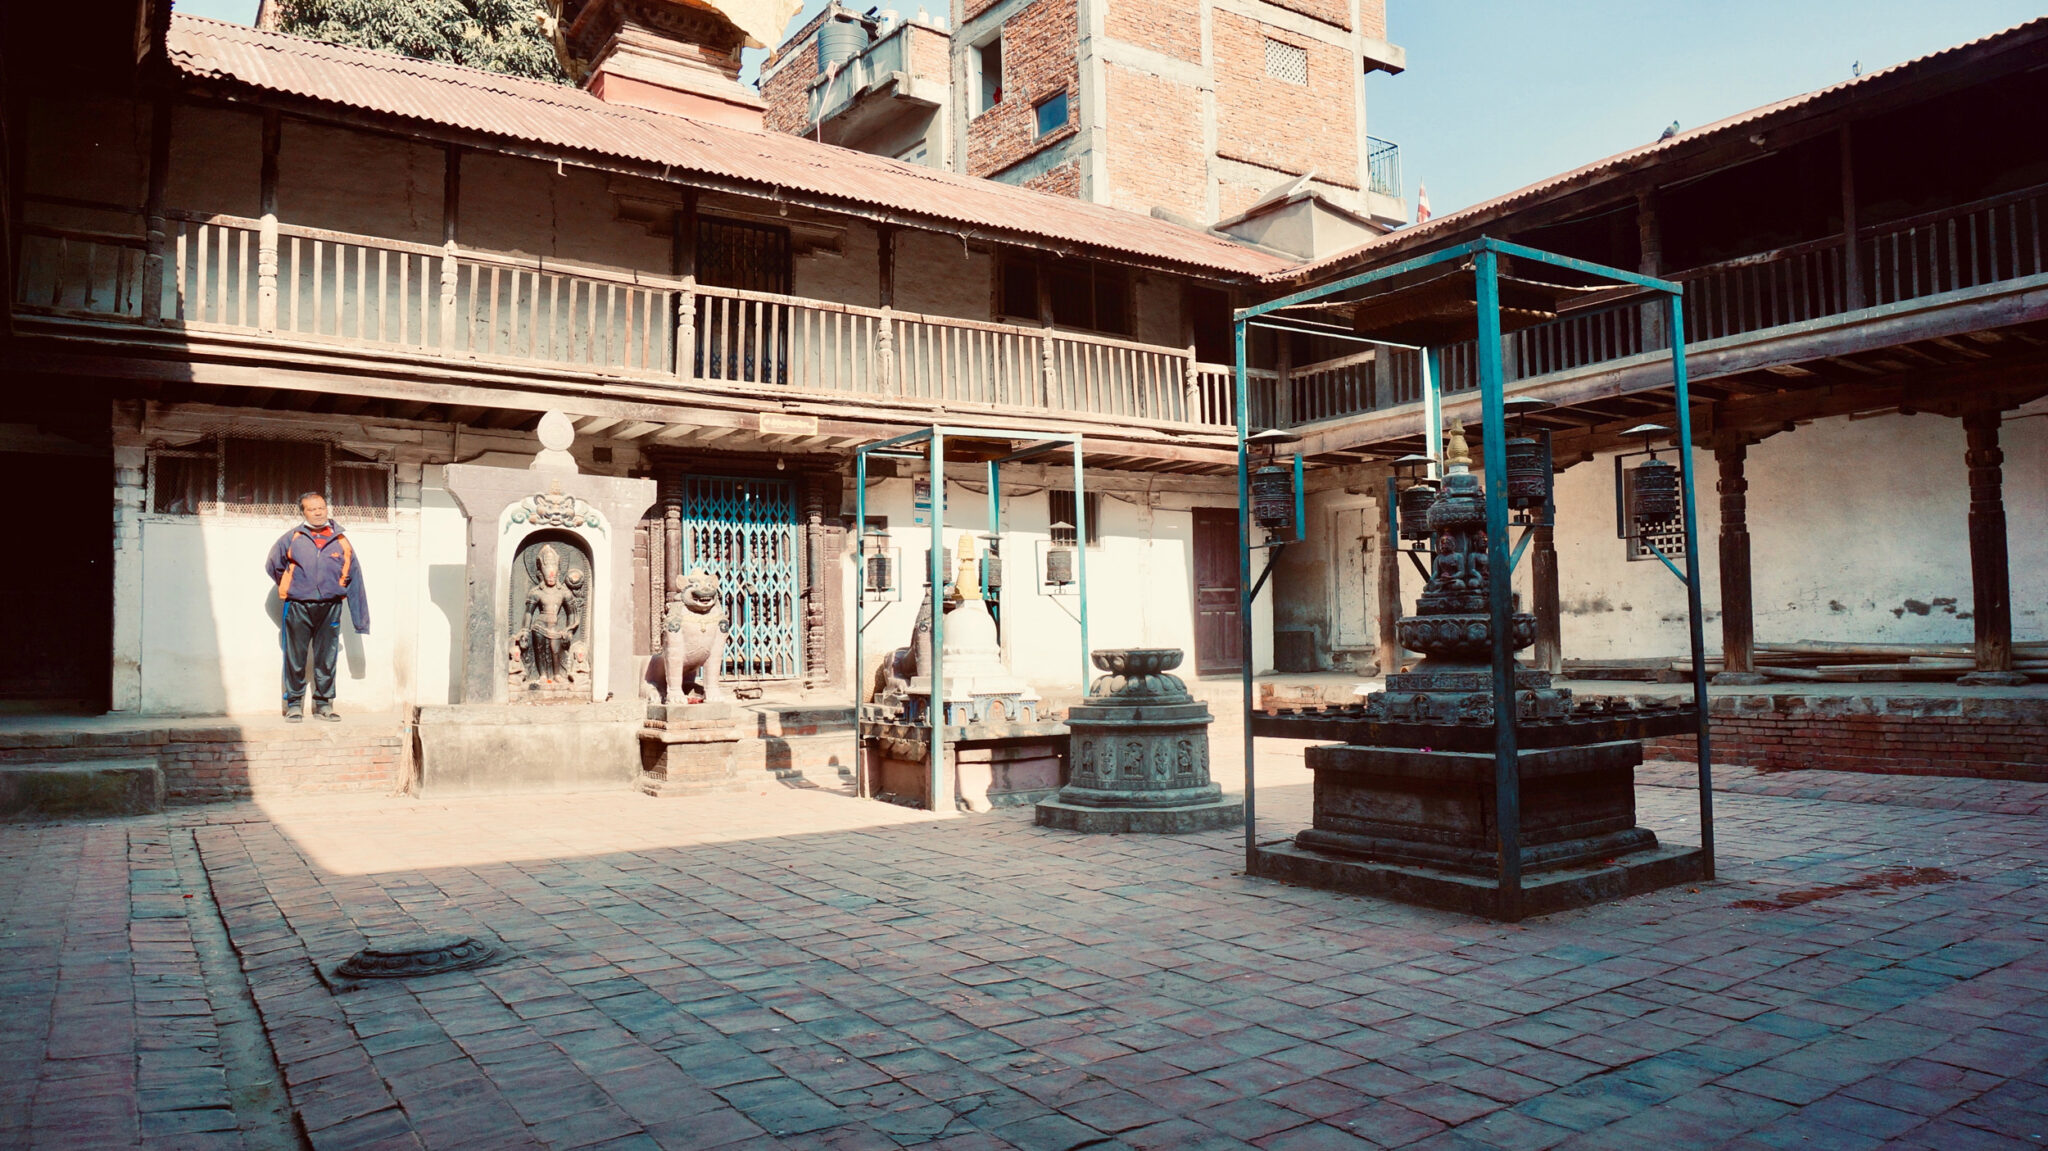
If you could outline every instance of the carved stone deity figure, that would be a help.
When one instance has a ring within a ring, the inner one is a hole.
[[[578,638],[583,621],[585,601],[583,572],[574,569],[564,573],[561,554],[552,543],[538,549],[536,577],[528,590],[521,628],[534,682],[551,685],[567,681],[571,670],[570,648]]]
[[[673,593],[665,610],[663,629],[664,704],[677,705],[687,701],[686,686],[693,675],[705,702],[720,702],[727,698],[719,680],[725,637],[725,615],[718,578],[700,569],[686,576],[682,586]]]

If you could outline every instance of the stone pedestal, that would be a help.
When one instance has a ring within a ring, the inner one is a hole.
[[[1206,704],[1192,699],[1181,680],[1168,673],[1181,662],[1182,652],[1176,649],[1125,649],[1092,653],[1095,666],[1109,673],[1097,680],[1087,701],[1068,710],[1073,768],[1071,782],[1054,798],[1037,805],[1038,825],[1091,832],[1184,832],[1237,825],[1243,822],[1242,800],[1226,800],[1209,776],[1207,728],[1213,719]]]
[[[648,796],[665,797],[738,789],[736,753],[740,733],[735,706],[724,701],[693,704],[648,704],[639,737],[641,769],[638,778],[638,789]]]
[[[941,765],[940,793],[964,810],[979,812],[1038,801],[1057,790],[1067,778],[1067,726],[1053,720],[1022,723],[996,722],[945,727],[945,755]],[[931,730],[927,725],[899,722],[872,711],[859,721],[862,751],[860,794],[918,807],[927,807]],[[939,810],[952,809],[943,802]]]
[[[420,707],[416,730],[419,771],[417,793],[425,799],[460,794],[617,789],[631,785],[636,766],[635,733],[642,705],[637,700],[579,705],[462,704]]]

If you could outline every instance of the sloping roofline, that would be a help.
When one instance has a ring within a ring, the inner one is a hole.
[[[1263,281],[1276,286],[1305,283],[1361,267],[1414,254],[1416,250],[1448,243],[1468,230],[1508,216],[1517,210],[1710,150],[1738,132],[1758,133],[1799,120],[1826,115],[1887,92],[1903,89],[1936,75],[1976,65],[2008,51],[2017,51],[2048,41],[2048,17],[2043,17],[1856,78],[1745,111],[1704,126],[1604,158],[1469,207],[1372,239],[1347,251],[1266,274]]]
[[[212,89],[252,89],[322,105],[488,138],[504,150],[587,163],[597,156],[632,174],[671,180],[691,176],[747,194],[981,239],[1031,243],[1060,251],[1118,258],[1127,263],[1247,280],[1284,270],[1291,262],[1206,233],[1137,213],[907,163],[776,132],[747,130],[606,102],[577,88],[319,41],[176,12],[165,36],[165,56],[173,74]]]

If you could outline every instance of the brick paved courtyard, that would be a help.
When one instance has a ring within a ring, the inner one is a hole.
[[[2048,784],[1728,771],[1720,801],[1721,881],[1510,926],[1245,879],[1234,834],[1101,838],[1035,829],[1023,810],[944,820],[813,789],[661,802],[630,795],[434,803],[345,798],[191,808],[130,820],[0,827],[0,1146],[319,1147],[1001,1148],[1680,1147],[2038,1147],[2048,1125]],[[497,966],[334,994],[315,972],[373,939],[424,929],[489,932],[514,952]],[[1695,835],[1689,768],[1653,764],[1638,790],[1645,823],[1676,842]],[[1294,749],[1262,764],[1262,831],[1277,838],[1306,822],[1309,792]]]

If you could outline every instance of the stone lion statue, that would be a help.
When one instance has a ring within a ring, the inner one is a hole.
[[[877,702],[901,696],[908,691],[911,679],[928,673],[931,664],[932,602],[928,589],[914,622],[912,640],[909,645],[895,649],[885,656],[876,673],[872,698]]]
[[[668,600],[663,623],[662,652],[664,679],[663,703],[679,704],[687,701],[686,687],[693,674],[705,702],[724,701],[727,697],[718,679],[725,639],[725,617],[718,578],[700,569],[689,573]]]

